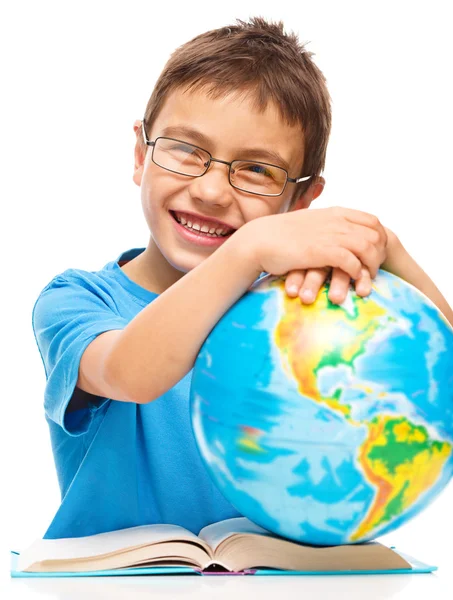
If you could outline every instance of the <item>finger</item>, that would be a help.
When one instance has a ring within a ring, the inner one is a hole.
[[[337,268],[334,268],[332,274],[331,282],[329,288],[328,299],[333,303],[341,304],[345,300],[350,288],[351,279],[350,275],[341,269]]]
[[[314,302],[320,289],[324,283],[330,271],[330,268],[314,268],[307,270],[303,285],[299,292],[299,296],[303,302],[308,304]]]
[[[363,267],[361,276],[355,281],[355,290],[358,295],[362,296],[366,296],[370,294],[372,289],[372,280],[371,275],[369,271],[366,267]]]
[[[372,278],[376,277],[378,271],[381,265],[386,259],[387,250],[386,246],[388,235],[382,227],[383,234],[382,235],[376,230],[357,224],[353,224],[352,229],[348,232],[343,232],[339,235],[342,237],[347,248],[354,253],[369,270]]]
[[[360,275],[363,264],[362,263],[353,251],[349,250],[346,243],[342,244],[329,245],[322,246],[317,249],[316,253],[311,252],[307,252],[307,259],[311,264],[311,268],[324,268],[324,265],[329,265],[333,268],[339,268],[348,273],[353,280],[357,279]]]
[[[358,236],[345,234],[341,233],[340,235],[344,240],[344,244],[362,263],[362,265],[369,269],[370,274],[374,278],[376,276],[380,266],[385,259],[385,249],[382,245],[373,243],[370,239],[368,234],[364,231],[363,235]]]
[[[285,289],[287,294],[292,297],[296,297],[297,296],[302,285],[304,281],[306,270],[304,269],[302,270],[296,270],[290,271],[286,277],[285,282]]]

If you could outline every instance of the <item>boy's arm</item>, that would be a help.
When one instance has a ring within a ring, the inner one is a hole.
[[[385,261],[382,265],[382,268],[396,275],[411,284],[422,292],[438,307],[453,327],[453,311],[444,297],[434,283],[407,251],[397,236],[391,231],[387,229],[388,239],[387,257]]]
[[[118,332],[105,362],[104,379],[108,388],[116,391],[116,396],[137,403],[148,403],[165,393],[189,372],[206,337],[221,317],[247,290],[261,272],[248,249],[246,227],[242,227],[209,257],[165,291],[134,317],[122,331]]]
[[[116,332],[110,344],[102,345],[103,337],[99,336],[100,346],[89,361],[85,374],[88,380],[98,380],[98,387],[113,390],[117,398],[138,403],[147,403],[161,396],[189,372],[205,339],[224,313],[242,296],[261,273],[284,274],[291,270],[330,265],[339,267],[355,279],[361,271],[361,261],[369,268],[371,273],[377,273],[385,247],[385,231],[376,216],[353,209],[334,207],[327,209],[299,210],[259,217],[240,227],[219,249],[166,290],[146,307],[122,330]]]

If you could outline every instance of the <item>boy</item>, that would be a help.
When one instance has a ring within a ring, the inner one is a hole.
[[[394,233],[383,227],[376,216],[342,207],[305,211],[324,189],[323,171],[331,121],[330,100],[323,76],[294,35],[284,35],[282,23],[274,24],[256,18],[199,35],[175,51],[165,66],[146,108],[144,119],[134,124],[136,136],[134,182],[140,187],[143,210],[151,235],[147,248],[129,249],[96,273],[71,268],[53,278],[42,291],[33,309],[33,327],[46,372],[45,407],[62,497],[61,505],[44,538],[77,537],[149,523],[176,523],[196,533],[207,524],[240,515],[216,489],[201,460],[191,431],[188,404],[191,370],[202,343],[216,322],[262,273],[287,274],[286,291],[310,303],[328,275],[332,275],[329,296],[334,303],[343,301],[352,278],[357,294],[369,295],[372,281],[380,267],[399,275],[429,295],[453,324],[453,313],[441,294],[405,250]],[[302,296],[305,288],[312,292],[312,299]]]

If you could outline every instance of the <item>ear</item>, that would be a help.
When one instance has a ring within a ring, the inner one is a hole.
[[[142,133],[142,120],[136,120],[133,127],[136,137],[136,141],[134,155],[134,166],[133,181],[140,187],[143,174],[145,160],[147,147],[144,143]]]
[[[302,209],[309,207],[312,201],[319,197],[323,190],[325,185],[325,180],[322,176],[318,176],[305,192],[301,196],[295,200],[293,205],[290,209],[290,211]]]

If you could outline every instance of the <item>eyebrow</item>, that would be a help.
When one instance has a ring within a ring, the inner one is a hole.
[[[279,165],[284,167],[289,172],[290,167],[286,160],[277,152],[260,148],[244,147],[235,149],[238,154],[242,153],[249,158],[263,157],[270,160]],[[201,144],[206,145],[210,145],[212,142],[207,136],[195,129],[182,125],[180,126],[168,126],[163,129],[161,135],[166,136],[181,135],[189,137]]]

